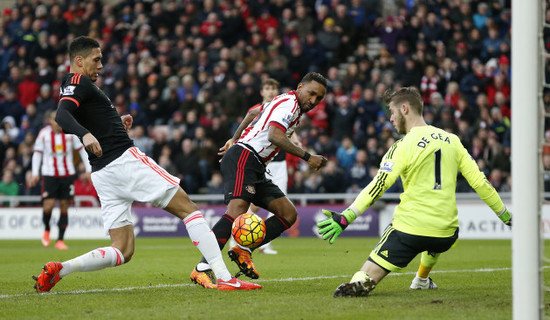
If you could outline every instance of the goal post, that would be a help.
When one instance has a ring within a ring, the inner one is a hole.
[[[512,193],[513,214],[512,265],[513,319],[543,319],[542,294],[541,209],[541,186],[540,182],[541,170],[541,121],[544,117],[539,103],[543,85],[543,70],[542,57],[544,53],[540,40],[543,25],[542,16],[544,0],[512,1],[512,13],[511,54],[512,68],[511,75],[512,137],[511,171],[513,184]]]

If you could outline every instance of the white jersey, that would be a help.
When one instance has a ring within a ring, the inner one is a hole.
[[[258,115],[244,131],[240,138],[235,142],[243,144],[247,147],[254,149],[264,163],[267,164],[276,156],[279,151],[278,147],[269,141],[268,134],[270,126],[276,126],[284,131],[289,138],[299,124],[302,113],[298,103],[297,96],[295,90],[290,92],[277,96],[270,102],[262,105],[262,109]]]
[[[32,163],[32,174],[35,176],[43,175],[41,176],[62,177],[73,176],[76,172],[74,165],[73,154],[73,149],[79,152],[82,162],[85,164],[87,172],[91,172],[91,167],[88,160],[87,154],[83,146],[78,137],[72,134],[66,134],[62,132],[56,133],[51,126],[45,126],[39,133],[35,142]]]

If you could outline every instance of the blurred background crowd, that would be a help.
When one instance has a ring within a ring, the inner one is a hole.
[[[259,90],[263,79],[274,78],[281,83],[281,93],[294,89],[308,71],[318,71],[329,79],[327,98],[302,120],[298,139],[312,152],[329,157],[329,164],[317,173],[295,157],[287,155],[290,193],[335,193],[358,192],[373,178],[384,153],[398,137],[388,119],[387,107],[380,98],[385,89],[411,85],[420,89],[425,105],[424,111],[427,122],[457,134],[497,191],[510,191],[510,33],[510,0],[402,0],[264,0],[100,1],[18,0],[0,13],[0,155],[2,176],[0,194],[36,195],[41,186],[29,187],[31,159],[35,137],[44,124],[44,113],[57,107],[61,77],[68,72],[67,44],[75,37],[86,34],[102,44],[104,73],[96,83],[110,98],[120,114],[131,114],[135,121],[130,134],[137,146],[171,173],[181,178],[182,187],[190,194],[222,192],[217,151],[233,133],[249,107],[261,101]],[[76,183],[76,194],[94,194],[93,188],[82,173]],[[459,177],[458,192],[472,192],[463,178]],[[546,152],[543,163],[550,169],[550,153]],[[399,192],[402,187],[397,182],[389,191]],[[550,96],[547,92],[543,100],[550,106]]]

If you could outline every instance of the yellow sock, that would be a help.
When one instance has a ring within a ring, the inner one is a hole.
[[[421,263],[418,270],[417,275],[419,277],[424,279],[428,278],[428,276],[432,268],[431,267],[427,267],[425,266]]]

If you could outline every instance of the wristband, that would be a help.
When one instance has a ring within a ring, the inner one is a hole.
[[[306,162],[310,159],[311,155],[309,152],[305,151],[305,152],[304,156],[300,157],[305,161],[306,161]]]

